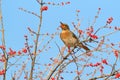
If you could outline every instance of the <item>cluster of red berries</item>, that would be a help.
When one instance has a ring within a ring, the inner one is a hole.
[[[117,73],[115,76],[115,78],[120,78],[120,73]]]
[[[97,38],[99,37],[94,34],[92,34],[94,31],[93,27],[90,27],[86,29],[87,31],[87,35],[93,39],[99,39]]]
[[[119,52],[118,50],[113,50],[115,57],[118,58]]]
[[[5,50],[5,46],[1,45],[0,48],[0,49]]]
[[[41,10],[43,11],[47,11],[48,10],[48,6],[42,6]]]
[[[100,62],[94,63],[96,64],[91,63],[85,66],[87,66],[90,67],[88,66],[92,67],[96,67],[102,64],[102,63],[107,65],[108,63],[106,59],[102,59],[102,61]]]
[[[97,37],[96,35],[89,32],[87,32],[87,35],[93,39],[98,39],[98,35]]]
[[[0,75],[3,75],[5,72],[4,68],[3,70],[0,70]]]

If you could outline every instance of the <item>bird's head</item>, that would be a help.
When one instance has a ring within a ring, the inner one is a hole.
[[[68,25],[61,22],[60,21],[60,26],[62,30],[70,30]]]

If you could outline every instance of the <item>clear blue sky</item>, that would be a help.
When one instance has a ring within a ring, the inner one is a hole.
[[[98,8],[101,8],[101,11],[98,19],[95,25],[96,28],[105,25],[107,18],[111,17],[115,18],[114,19],[111,25],[112,26],[120,26],[120,13],[119,8],[120,10],[119,4],[120,6],[120,0],[69,0],[70,2],[71,3],[69,5],[61,6],[46,5],[48,6],[48,11],[43,12],[43,22],[41,30],[41,33],[53,33],[55,32],[57,27],[61,24],[58,23],[61,21],[70,25],[70,28],[73,29],[72,22],[77,22],[76,19],[76,10],[80,10],[79,16],[81,20],[82,18],[81,29],[84,29],[89,26],[89,23],[92,23],[95,15],[96,15]],[[37,0],[2,0],[3,19],[4,21],[5,33],[6,45],[9,49],[10,47],[16,50],[18,50],[24,47],[24,41],[25,43],[24,36],[25,34],[29,34],[27,27],[31,27],[33,30],[37,31],[37,28],[39,23],[39,19],[33,15],[29,14],[19,10],[18,8],[23,8],[36,13],[39,14],[39,4],[35,1]],[[41,56],[45,56],[40,58],[44,60],[45,60],[51,56],[51,57],[55,55],[53,54],[58,54],[58,49],[55,44],[54,42],[56,42],[59,46],[63,46],[63,44],[58,35],[58,36],[55,37],[49,46],[50,46],[54,49],[51,49],[47,52],[42,52],[48,54],[41,54]],[[114,42],[118,42],[120,39],[119,37],[118,39],[119,34],[116,34],[110,39]],[[46,2],[53,2],[58,3],[63,2],[67,2],[68,0],[44,0]],[[47,41],[47,38],[43,43]],[[68,80],[67,78],[64,80]],[[104,32],[107,33],[107,31]],[[1,38],[1,34],[0,36]]]
[[[86,0],[74,0],[76,1],[70,0],[71,4],[70,5],[62,6],[54,6],[50,5],[48,11],[43,13],[43,24],[42,31],[50,33],[49,32],[53,33],[59,25],[59,21],[62,21],[69,24],[71,27],[72,28],[73,28],[71,22],[75,21],[76,15],[75,10],[79,9],[81,11],[79,15],[81,20],[82,18],[83,20],[81,24],[82,27],[87,27],[90,20],[91,24],[93,20],[93,19],[96,14],[98,8],[100,7],[101,9],[100,17],[98,18],[97,23],[97,27],[101,26],[105,24],[107,18],[111,16],[114,18],[112,25],[120,26],[119,24],[120,20],[119,2],[120,2],[119,0],[112,1],[114,0],[104,0],[106,1],[96,0],[98,1],[94,0],[90,1]],[[7,0],[3,0],[2,3],[4,23],[6,34],[6,40],[8,47],[15,47],[17,44],[20,49],[21,45],[22,47],[24,42],[23,35],[27,33],[27,32],[26,28],[29,26],[33,28],[35,31],[37,28],[37,26],[39,21],[37,18],[30,14],[25,13],[19,10],[18,8],[22,7],[28,10],[33,11],[39,14],[39,7],[38,3],[34,0],[28,1],[30,0],[22,0],[18,1],[10,0],[12,1]],[[47,2],[53,2],[57,3],[62,2],[62,0],[44,0]],[[64,3],[65,2],[69,0],[67,0],[63,0]],[[19,42],[21,42],[22,43],[18,45]]]

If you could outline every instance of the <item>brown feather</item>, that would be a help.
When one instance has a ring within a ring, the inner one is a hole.
[[[78,44],[79,47],[84,49],[85,50],[87,51],[85,52],[89,52],[91,50],[89,48],[81,43]]]
[[[86,53],[87,52],[91,50],[86,46],[79,42],[79,41],[76,35],[71,31],[70,30],[68,25],[66,24],[64,24],[61,22],[62,33],[61,31],[60,36],[61,39],[67,47],[69,46],[70,47],[74,47],[79,46],[79,47],[84,49],[85,51],[86,49]]]

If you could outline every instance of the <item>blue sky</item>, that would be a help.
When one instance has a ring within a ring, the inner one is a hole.
[[[48,5],[49,7],[48,11],[43,13],[43,24],[42,31],[50,33],[49,32],[53,33],[54,30],[59,26],[59,22],[62,21],[68,24],[73,28],[71,23],[76,21],[76,15],[75,11],[78,10],[80,10],[80,14],[79,15],[81,20],[82,18],[82,22],[81,24],[82,28],[86,28],[89,24],[87,23],[92,23],[93,20],[99,7],[101,8],[101,12],[96,24],[97,27],[104,25],[107,19],[107,18],[112,16],[114,19],[113,23],[111,24],[114,25],[119,26],[119,21],[120,13],[118,8],[119,2],[119,0],[114,0],[116,1],[111,0],[107,1],[109,0],[103,1],[99,0],[99,1],[94,0],[90,1],[86,0],[75,0],[77,1],[70,0],[71,4],[70,5],[62,6],[58,6]],[[20,46],[22,46],[24,41],[23,39],[23,35],[27,33],[27,32],[26,28],[29,26],[33,28],[35,31],[37,28],[37,24],[38,26],[39,19],[38,19],[34,16],[30,14],[23,12],[18,9],[19,8],[21,7],[31,11],[33,11],[39,14],[39,5],[36,1],[32,0],[33,1],[25,0],[16,1],[12,0],[10,1],[6,0],[3,0],[2,3],[3,8],[4,24],[6,32],[7,45],[10,47],[15,47],[16,44],[17,46],[19,41],[22,41],[21,44],[18,45]],[[65,2],[69,0],[66,0],[61,1],[55,0],[44,0],[47,2],[52,2],[52,1],[56,3]],[[9,34],[11,35],[8,35]]]
[[[89,22],[91,24],[93,21],[94,17],[96,14],[98,10],[98,8],[101,8],[100,14],[95,25],[95,29],[96,29],[101,26],[103,26],[106,24],[106,20],[110,17],[113,17],[114,19],[111,25],[112,26],[120,26],[120,16],[119,5],[120,1],[118,0],[69,0],[70,2],[71,3],[69,5],[61,6],[46,5],[48,6],[48,10],[44,12],[43,13],[43,21],[41,31],[41,33],[53,33],[57,31],[56,29],[60,24],[59,22],[61,21],[65,23],[69,24],[70,28],[73,29],[75,28],[72,26],[72,22],[73,22],[77,23],[76,18],[76,10],[80,10],[79,17],[82,21],[81,24],[80,29],[85,29],[89,26]],[[3,20],[4,20],[5,34],[6,44],[9,49],[10,47],[16,50],[18,50],[24,47],[24,41],[25,43],[24,36],[25,34],[29,35],[29,33],[27,29],[27,27],[31,27],[33,30],[37,31],[37,28],[39,24],[39,19],[33,15],[29,14],[19,10],[18,8],[23,8],[36,13],[39,14],[39,4],[35,1],[37,0],[3,0],[2,2]],[[43,53],[48,53],[46,54],[41,54],[41,56],[45,56],[40,58],[44,60],[47,58],[54,56],[58,53],[58,50],[55,44],[55,42],[61,47],[64,45],[60,39],[58,34],[52,41],[49,45],[48,47],[50,46],[53,48],[46,52],[45,50]],[[111,36],[110,37],[111,41],[114,42],[118,42],[120,39],[119,37],[118,39],[119,33],[118,33]],[[67,2],[68,0],[44,0],[46,2],[55,2],[53,3]],[[45,38],[42,45],[47,42],[48,39],[50,39],[49,37],[47,38]],[[99,33],[99,35],[102,34],[107,33],[107,31]],[[64,80],[68,80],[67,78]],[[42,37],[41,35],[40,40]],[[50,61],[48,60],[49,61],[44,61],[46,62]],[[61,31],[60,29],[59,32]],[[0,36],[1,38],[1,34]]]

